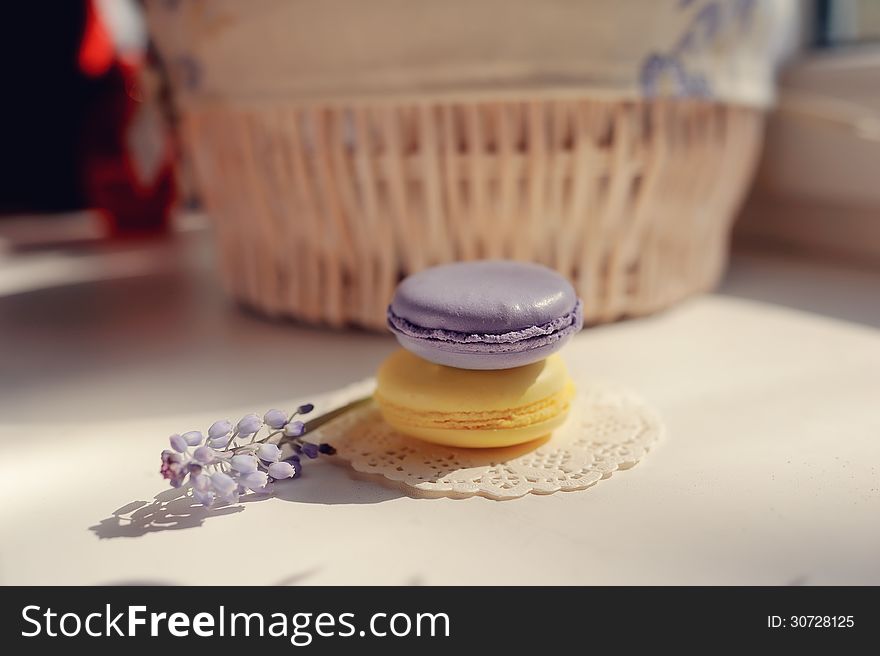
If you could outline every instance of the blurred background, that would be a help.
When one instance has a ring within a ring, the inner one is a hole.
[[[864,0],[668,2],[646,3],[549,2],[412,3],[282,2],[72,0],[53,7],[50,21],[43,3],[19,3],[6,47],[4,169],[0,193],[0,299],[10,381],[28,379],[40,367],[91,369],[73,354],[92,347],[110,362],[128,358],[130,342],[188,348],[224,337],[193,317],[206,302],[237,333],[257,342],[286,344],[285,329],[321,339],[308,325],[382,332],[385,306],[397,280],[416,269],[457,258],[508,257],[544,262],[568,275],[585,299],[591,326],[650,314],[712,288],[878,326],[880,313],[873,298],[880,252],[880,45],[880,3]],[[48,344],[64,327],[42,321],[59,315],[83,333],[53,355]],[[266,342],[263,316],[293,320]],[[366,375],[379,356],[363,356]],[[507,13],[507,28],[498,27],[498,13]]]

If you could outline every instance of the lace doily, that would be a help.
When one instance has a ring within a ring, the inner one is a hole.
[[[438,446],[403,436],[383,421],[377,408],[372,404],[351,411],[315,431],[311,441],[329,441],[337,448],[337,457],[358,472],[383,478],[398,485],[414,497],[460,497],[481,496],[498,500],[513,499],[529,494],[549,494],[559,491],[583,490],[621,470],[629,469],[641,460],[663,432],[662,424],[653,412],[625,391],[597,385],[587,386],[581,384],[567,422],[543,442],[496,449],[466,449]],[[331,403],[338,406],[372,391],[374,383],[370,380],[343,390]]]

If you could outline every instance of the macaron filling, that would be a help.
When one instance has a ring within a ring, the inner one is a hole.
[[[568,413],[570,399],[573,395],[573,386],[569,383],[560,391],[550,396],[523,406],[494,410],[462,412],[424,411],[414,411],[384,398],[381,393],[377,393],[376,398],[386,418],[394,425],[414,427],[420,429],[440,429],[466,431],[475,430],[479,431],[513,429],[521,429],[541,424]]]
[[[419,326],[396,314],[390,305],[387,312],[388,326],[393,333],[414,339],[432,341],[443,345],[448,349],[466,353],[478,353],[521,352],[528,351],[552,344],[578,332],[583,325],[583,311],[580,299],[573,308],[565,314],[540,325],[536,325],[499,333],[474,333]]]

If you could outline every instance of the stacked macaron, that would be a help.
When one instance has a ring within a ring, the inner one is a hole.
[[[404,349],[393,353],[379,368],[375,398],[386,421],[402,433],[431,442],[460,447],[500,447],[523,443],[545,436],[565,420],[574,389],[558,350],[583,326],[582,305],[570,284],[555,272],[537,265],[505,261],[479,261],[438,266],[408,277],[398,287],[388,310],[388,325]]]

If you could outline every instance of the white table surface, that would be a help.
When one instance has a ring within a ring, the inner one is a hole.
[[[144,583],[310,583],[787,584],[880,583],[880,273],[757,255],[738,256],[722,292],[690,301],[656,317],[586,330],[565,351],[570,366],[633,389],[659,410],[669,435],[641,464],[586,491],[508,501],[414,499],[330,464],[310,463],[305,478],[282,485],[278,497],[211,512],[172,501],[161,516],[142,516],[166,486],[158,475],[158,455],[171,432],[207,427],[211,420],[303,401],[369,375],[395,344],[390,336],[325,330],[264,320],[236,309],[216,287],[205,235],[193,231],[169,244],[45,249],[0,257],[0,509],[0,582],[5,584]]]

